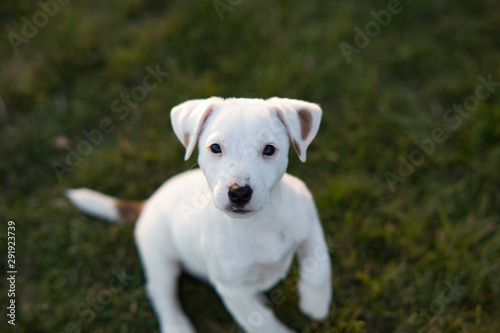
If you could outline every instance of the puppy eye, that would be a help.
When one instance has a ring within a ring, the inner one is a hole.
[[[217,154],[221,154],[222,152],[222,150],[219,144],[212,144],[210,147],[210,148],[212,152],[212,153]]]
[[[271,156],[275,154],[276,148],[274,146],[270,145],[266,145],[263,151],[263,155],[267,156]]]

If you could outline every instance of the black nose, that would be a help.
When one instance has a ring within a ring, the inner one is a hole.
[[[243,206],[250,201],[253,191],[250,186],[246,185],[242,187],[237,185],[238,184],[232,184],[229,189],[228,194],[229,199],[235,204],[239,206]]]

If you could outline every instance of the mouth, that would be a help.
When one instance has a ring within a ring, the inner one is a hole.
[[[228,210],[233,213],[238,214],[244,215],[252,212],[253,211],[242,209],[230,209],[232,210]]]
[[[255,211],[243,209],[228,209],[224,211],[229,214],[228,215],[235,217],[246,217],[252,215],[256,212]]]

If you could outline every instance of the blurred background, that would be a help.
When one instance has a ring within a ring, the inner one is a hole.
[[[300,99],[321,104],[324,114],[321,128],[303,165],[291,150],[289,172],[302,178],[314,193],[331,252],[335,298],[328,320],[313,322],[299,312],[295,287],[298,275],[297,265],[270,294],[270,305],[280,319],[298,332],[494,332],[500,330],[500,243],[499,220],[500,144],[500,3],[492,0],[440,1],[261,1],[234,0],[186,1],[128,0],[119,1],[3,0],[0,4],[0,218],[0,276],[1,332],[157,332],[157,323],[144,292],[144,281],[130,226],[114,226],[79,213],[64,199],[65,188],[88,187],[127,199],[146,199],[166,178],[195,166],[196,160],[183,161],[183,148],[170,128],[169,109],[185,100],[212,96],[268,98],[274,96]],[[183,305],[199,332],[239,332],[212,288],[188,277],[183,277],[179,288]],[[16,326],[8,325],[7,223],[10,219],[16,223]]]

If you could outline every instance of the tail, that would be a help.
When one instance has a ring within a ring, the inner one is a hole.
[[[113,223],[130,222],[135,222],[138,218],[142,209],[144,202],[140,201],[135,201],[123,200],[116,198],[85,188],[78,189],[70,189],[66,190],[66,197],[80,210],[87,214],[107,220]]]

